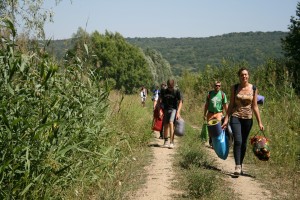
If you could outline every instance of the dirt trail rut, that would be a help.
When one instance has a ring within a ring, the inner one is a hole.
[[[153,141],[149,145],[153,154],[153,158],[150,165],[147,166],[145,175],[147,175],[147,179],[146,184],[142,186],[140,190],[137,191],[134,196],[129,199],[136,200],[169,200],[173,199],[174,195],[182,193],[179,191],[173,190],[172,185],[172,181],[174,181],[174,173],[172,168],[173,162],[173,157],[176,152],[176,145],[174,149],[162,148],[163,140],[157,138],[158,133]],[[175,146],[177,141],[175,140]]]
[[[174,199],[174,195],[183,193],[180,191],[174,191],[172,187],[172,181],[176,181],[176,178],[172,169],[173,163],[173,156],[176,152],[176,145],[174,149],[162,148],[163,140],[156,139],[149,145],[153,153],[153,159],[150,165],[146,167],[147,182],[129,199],[136,200],[169,200]],[[266,200],[271,199],[271,193],[261,187],[263,186],[257,181],[251,175],[247,174],[247,169],[246,165],[243,169],[245,173],[243,176],[235,177],[232,173],[234,169],[234,160],[231,151],[226,161],[218,158],[213,149],[207,146],[206,148],[211,156],[216,159],[216,167],[221,170],[222,173],[228,175],[225,181],[228,181],[228,186],[233,189],[235,193],[237,193],[236,197],[239,196],[241,200],[247,200],[251,199],[260,200]]]
[[[221,160],[223,159],[218,158],[213,149],[207,146],[207,148],[211,156],[215,158],[217,164],[217,168],[221,170],[221,172],[229,176],[226,180],[230,183],[230,187],[234,190],[235,193],[237,193],[241,200],[247,200],[251,199],[256,200],[266,200],[271,199],[271,194],[268,190],[263,189],[262,184],[255,180],[255,178],[251,176],[251,175],[247,173],[247,165],[243,166],[243,170],[244,174],[243,175],[238,177],[233,175],[234,167],[234,161],[233,154],[231,151],[226,160]]]

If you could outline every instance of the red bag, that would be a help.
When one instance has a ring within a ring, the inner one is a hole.
[[[163,118],[163,109],[159,107],[156,107],[153,112],[153,118]]]
[[[161,131],[162,129],[163,123],[163,119],[161,118],[155,118],[153,119],[153,123],[152,130],[155,131]]]
[[[162,130],[163,122],[163,112],[162,108],[158,107],[156,107],[153,113],[153,117],[152,130],[155,131],[160,131]]]

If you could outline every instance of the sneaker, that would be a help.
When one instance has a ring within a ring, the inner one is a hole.
[[[242,171],[241,169],[241,165],[236,165],[234,173],[234,175],[241,175]]]
[[[163,147],[165,148],[169,148],[169,146],[168,141],[165,141]]]
[[[174,147],[174,143],[171,143],[169,147],[169,149],[173,149]]]

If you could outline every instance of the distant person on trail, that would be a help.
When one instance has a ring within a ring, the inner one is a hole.
[[[242,167],[243,161],[245,156],[247,141],[248,143],[248,137],[253,124],[253,111],[256,118],[261,131],[265,130],[261,120],[259,110],[257,103],[257,90],[255,86],[249,82],[249,73],[248,69],[244,68],[240,68],[238,72],[239,79],[240,83],[236,84],[231,87],[231,91],[230,102],[228,108],[222,127],[224,130],[228,125],[230,117],[230,125],[233,133],[234,141],[233,152],[234,150],[235,168],[234,175],[239,175],[243,174]]]
[[[156,86],[154,90],[153,89],[153,94],[152,98],[153,102],[153,110],[155,110],[158,100],[160,92],[159,86]]]
[[[164,110],[164,123],[163,121],[164,127],[164,143],[163,147],[169,148],[172,149],[174,148],[174,123],[175,119],[179,119],[180,117],[180,113],[182,106],[182,104],[183,100],[182,95],[179,89],[175,89],[175,82],[172,78],[167,81],[167,89],[162,90],[159,98],[159,102],[163,104]],[[170,144],[168,144],[168,136],[170,132]]]
[[[153,91],[152,102],[153,100],[153,115],[155,119],[155,113],[162,113],[162,115],[159,115],[159,118],[161,118],[163,122],[163,112],[160,112],[160,110],[163,110],[162,104],[161,104],[158,102],[161,89],[160,91],[159,86],[156,86],[154,90]],[[160,130],[160,134],[159,138],[162,139],[163,137],[163,126],[162,124],[162,129]],[[155,120],[154,118],[153,120]]]
[[[226,94],[221,90],[221,82],[219,81],[215,81],[214,86],[214,90],[209,91],[209,92],[207,96],[206,101],[204,108],[204,115],[203,117],[207,122],[212,119],[216,119],[220,121],[222,120],[223,115],[225,115],[225,111],[227,113],[228,106],[227,103],[227,99]],[[210,146],[212,146],[212,142],[211,138],[209,138],[209,142]]]
[[[141,102],[143,107],[145,107],[145,104],[147,96],[147,91],[145,87],[143,85],[140,91]]]

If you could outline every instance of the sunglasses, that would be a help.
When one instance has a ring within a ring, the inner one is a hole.
[[[215,87],[221,87],[221,85],[215,85]]]

